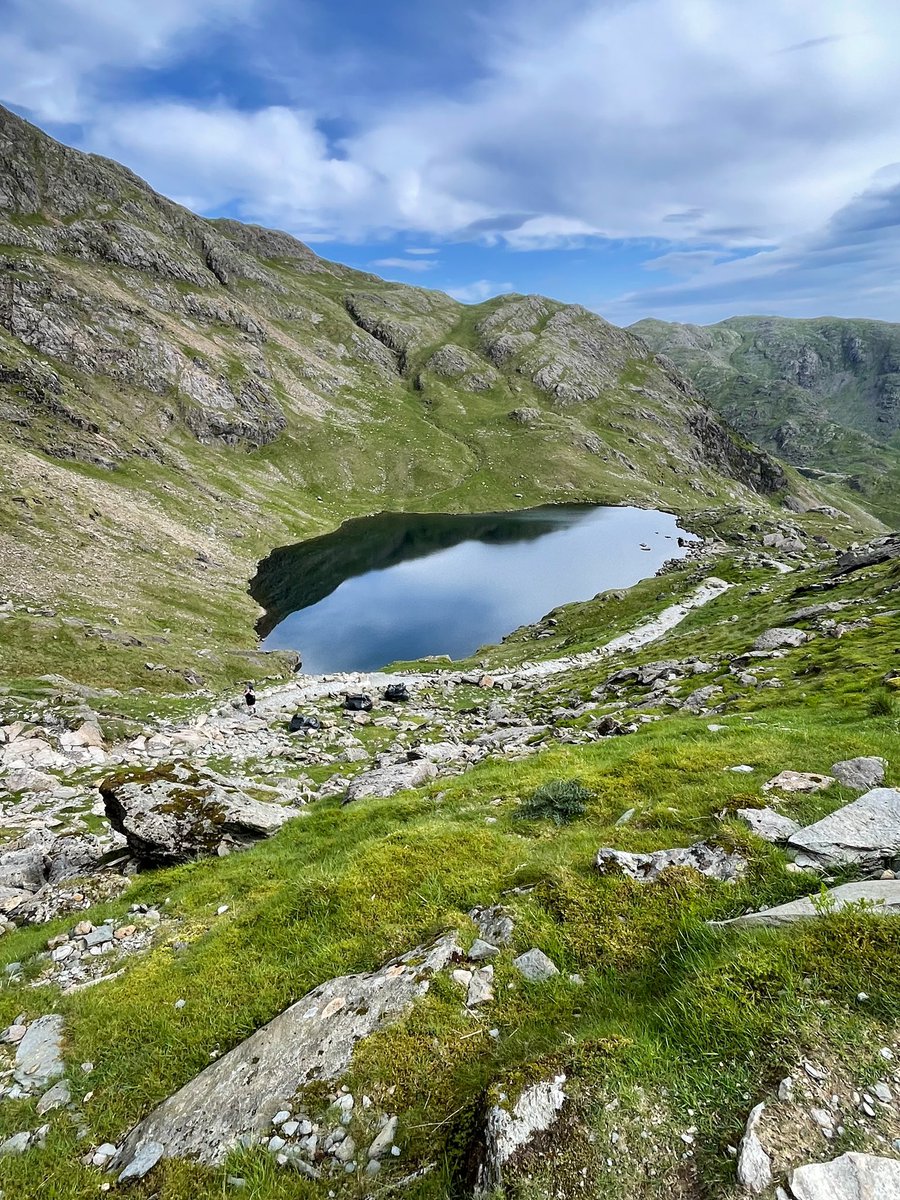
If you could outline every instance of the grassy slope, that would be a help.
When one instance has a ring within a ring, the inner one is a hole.
[[[821,636],[770,664],[783,689],[748,690],[726,682],[726,732],[712,734],[705,719],[671,715],[631,736],[584,747],[559,746],[520,763],[488,762],[459,778],[388,801],[362,801],[346,809],[325,801],[267,843],[244,854],[141,877],[121,901],[103,907],[102,915],[122,914],[131,902],[158,902],[174,920],[154,949],[117,980],[69,997],[10,988],[0,993],[0,1023],[50,1010],[66,1013],[73,1091],[95,1093],[85,1109],[93,1142],[116,1139],[133,1120],[204,1065],[324,978],[370,967],[449,926],[468,927],[463,912],[516,886],[535,885],[533,892],[509,899],[518,916],[515,945],[497,961],[497,1001],[474,1020],[461,1016],[459,994],[442,983],[408,1019],[358,1048],[349,1082],[401,1114],[401,1172],[420,1161],[437,1161],[439,1170],[405,1193],[419,1198],[459,1195],[457,1179],[482,1093],[494,1082],[556,1064],[570,1071],[577,1120],[553,1167],[553,1185],[575,1195],[581,1167],[589,1166],[590,1194],[606,1197],[725,1196],[734,1170],[724,1148],[737,1139],[748,1108],[804,1054],[849,1060],[857,1078],[876,1078],[878,1048],[894,1038],[899,1020],[900,926],[862,914],[831,918],[786,933],[711,931],[703,922],[809,892],[815,880],[784,872],[784,857],[716,815],[759,800],[759,784],[784,768],[823,771],[838,758],[875,753],[892,760],[887,782],[898,784],[900,713],[872,717],[872,699],[894,654],[896,618],[876,615],[898,602],[900,575],[896,564],[846,581],[823,598],[855,599],[873,625],[837,640]],[[757,633],[817,595],[790,595],[819,576],[750,576],[724,561],[718,571],[735,579],[735,589],[690,617],[665,643],[642,651],[640,659],[746,650]],[[654,887],[595,877],[590,864],[600,844],[638,851],[688,843],[706,835],[747,848],[751,872],[737,887],[704,884],[679,872]],[[76,1164],[79,1147],[64,1116],[54,1117],[47,1150],[0,1164],[1,1186],[21,1200],[80,1200],[96,1194],[101,1174]],[[516,802],[542,780],[579,776],[595,793],[586,818],[562,829],[515,820]],[[246,1176],[252,1200],[296,1200],[328,1190],[274,1170],[263,1152],[237,1154],[228,1169]],[[132,1194],[168,1200],[221,1197],[225,1173],[169,1163]],[[582,641],[604,641],[636,601],[633,594],[570,614]],[[534,944],[552,955],[563,973],[548,986],[523,986],[509,965],[512,956]],[[807,822],[853,797],[837,787],[817,798],[786,801],[781,810]],[[55,927],[8,934],[0,945],[1,961],[28,960]],[[544,701],[552,709],[558,692],[586,694],[614,663],[555,682]],[[0,1129],[10,1132],[36,1123],[27,1101],[0,1110]],[[340,1195],[360,1195],[367,1186],[349,1177],[329,1184]],[[605,1150],[613,1127],[626,1139],[609,1168]],[[689,570],[664,580],[674,594],[694,586]],[[752,777],[723,770],[742,761],[755,767]],[[539,1164],[529,1197],[548,1186]],[[863,1144],[849,1119],[845,1145]],[[678,1134],[696,1129],[691,1156]],[[620,829],[614,821],[633,806],[635,819]],[[176,956],[166,943],[177,939],[190,947]],[[86,1059],[96,1064],[89,1078],[76,1065]],[[568,970],[583,975],[583,987],[568,981]],[[685,690],[710,682],[700,675]]]

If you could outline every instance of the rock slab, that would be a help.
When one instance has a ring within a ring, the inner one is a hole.
[[[437,775],[437,770],[434,764],[426,759],[419,759],[412,762],[398,763],[363,773],[349,783],[342,803],[349,803],[364,798],[387,798],[407,789],[418,787],[429,781]]]
[[[456,934],[448,934],[426,947],[419,947],[373,972],[335,978],[319,986],[207,1068],[161,1104],[128,1134],[114,1165],[120,1172],[139,1159],[149,1145],[160,1144],[163,1158],[181,1157],[219,1166],[233,1147],[257,1141],[269,1133],[273,1115],[290,1107],[297,1092],[310,1081],[336,1079],[348,1069],[355,1044],[375,1030],[399,1018],[429,988],[432,975],[447,965],[459,950]]]
[[[17,1046],[15,1061],[14,1077],[23,1089],[30,1091],[42,1090],[65,1073],[61,1052],[63,1029],[63,1017],[56,1014],[49,1014],[41,1017],[32,1022]]]
[[[900,1200],[900,1161],[879,1156],[849,1152],[829,1162],[806,1165],[793,1171],[790,1181],[791,1189],[795,1200]]]
[[[485,1128],[485,1151],[477,1170],[475,1189],[476,1195],[486,1195],[501,1185],[504,1167],[517,1152],[528,1146],[537,1134],[546,1131],[554,1124],[566,1100],[564,1085],[566,1081],[566,1074],[559,1074],[550,1079],[533,1085],[523,1090],[513,1106],[508,1107],[508,1097],[501,1095],[500,1102],[489,1107]]]
[[[669,849],[643,854],[625,852],[603,847],[597,853],[596,866],[603,874],[620,874],[640,882],[654,882],[666,869],[689,867],[708,877],[727,882],[733,881],[743,873],[745,862],[741,856],[705,842],[700,842],[690,847]]]
[[[824,901],[819,893],[756,913],[750,913],[716,924],[777,927],[821,916],[831,912],[838,912],[850,905],[866,904],[874,914],[887,916],[900,915],[900,880],[872,880],[845,884],[829,890]]]
[[[883,757],[867,756],[837,762],[832,766],[831,771],[835,778],[847,787],[863,792],[883,785],[887,763]]]
[[[900,853],[900,789],[876,788],[818,822],[799,831],[790,837],[789,846],[798,851],[797,862],[801,865],[828,865],[853,864],[865,870],[874,870]]]

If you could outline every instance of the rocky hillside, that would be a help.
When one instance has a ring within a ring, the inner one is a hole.
[[[107,1191],[146,1200],[377,1200],[584,1200],[893,1200],[900,1185],[900,756],[900,669],[895,663],[900,537],[836,556],[819,546],[774,567],[764,548],[708,546],[658,578],[563,609],[467,664],[430,665],[399,675],[305,676],[261,691],[257,708],[201,697],[154,718],[123,717],[117,694],[51,679],[23,701],[6,700],[0,742],[3,813],[0,872],[0,1189],[17,1200],[88,1200]],[[371,711],[348,703],[347,693],[369,695]]]
[[[766,317],[738,317],[708,327],[644,320],[631,327],[655,351],[664,355],[688,377],[717,412],[750,439],[815,477],[828,477],[850,487],[885,520],[896,526],[900,517],[900,325],[866,320],[823,319],[800,320]]]
[[[83,683],[214,684],[265,669],[252,659],[256,608],[245,593],[257,561],[275,547],[333,528],[349,516],[391,508],[478,512],[572,498],[657,505],[683,513],[727,505],[751,518],[775,519],[784,500],[799,512],[832,499],[731,433],[677,369],[656,359],[642,340],[583,309],[535,296],[507,296],[470,308],[436,292],[396,285],[325,261],[288,235],[226,220],[204,220],[162,197],[120,165],[64,147],[11,113],[0,109],[0,557],[9,609],[0,626],[8,666],[18,677],[57,671]],[[831,536],[843,541],[876,522],[841,499],[844,515]]]

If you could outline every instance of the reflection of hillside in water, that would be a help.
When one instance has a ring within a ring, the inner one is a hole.
[[[387,513],[351,520],[332,533],[277,549],[261,562],[250,584],[250,595],[266,611],[257,624],[257,634],[263,639],[292,613],[317,603],[335,591],[345,580],[445,550],[469,540],[495,545],[534,540],[574,524],[598,510],[592,505],[549,506],[517,512],[461,515]]]

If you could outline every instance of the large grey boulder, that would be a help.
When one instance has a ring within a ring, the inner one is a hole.
[[[798,647],[808,641],[809,635],[803,631],[796,628],[786,627],[776,627],[766,631],[757,638],[753,645],[754,650],[769,651],[781,648],[791,648]]]
[[[145,1149],[158,1142],[164,1158],[181,1157],[220,1166],[229,1152],[240,1144],[250,1144],[268,1134],[273,1116],[282,1109],[291,1111],[293,1098],[308,1082],[337,1079],[348,1069],[355,1045],[377,1029],[398,1020],[429,987],[432,976],[447,965],[459,951],[456,934],[447,934],[428,946],[419,947],[373,972],[334,978],[317,987],[204,1070],[156,1108],[128,1134],[113,1165],[119,1172],[140,1159]]]
[[[111,825],[126,838],[130,852],[142,865],[157,866],[181,862],[245,847],[276,832],[285,822],[299,814],[294,808],[261,802],[228,785],[226,781],[211,771],[178,764],[167,764],[156,769],[125,771],[102,781],[100,790]]]
[[[509,1104],[509,1097],[502,1091],[488,1110],[484,1132],[484,1146],[475,1171],[475,1195],[486,1195],[499,1188],[503,1181],[504,1169],[517,1153],[527,1148],[537,1135],[549,1129],[555,1123],[566,1100],[564,1088],[566,1076],[562,1073],[524,1089],[514,1104]]]
[[[801,828],[797,822],[776,812],[772,809],[767,808],[744,808],[736,810],[736,816],[748,826],[752,832],[765,841],[775,844],[782,844],[788,841],[791,836]]]
[[[353,779],[348,785],[343,802],[348,803],[364,798],[386,798],[405,790],[421,786],[437,775],[437,769],[433,763],[425,759],[418,759],[411,762],[396,763],[365,772]]]
[[[61,1046],[63,1031],[63,1018],[55,1013],[41,1017],[32,1022],[17,1046],[14,1071],[14,1078],[24,1090],[30,1092],[41,1091],[64,1073]]]
[[[853,1152],[848,1152],[829,1162],[802,1166],[791,1172],[790,1185],[795,1200],[900,1200],[900,1160]]]
[[[727,921],[714,923],[724,925],[765,926],[774,927],[792,924],[798,921],[811,919],[833,912],[838,912],[850,905],[864,904],[872,914],[890,916],[900,914],[900,880],[874,880],[849,883],[828,890],[824,898],[819,893],[756,913],[749,913]]]
[[[884,781],[887,762],[883,757],[860,757],[835,763],[831,769],[832,775],[840,782],[850,788],[863,792],[880,786]]]
[[[685,867],[691,868],[710,878],[728,882],[735,880],[743,873],[746,864],[742,856],[706,842],[700,842],[690,847],[661,850],[649,853],[630,853],[602,847],[597,853],[596,866],[603,874],[620,874],[640,882],[654,882],[666,869]]]
[[[796,862],[801,865],[830,865],[853,864],[864,870],[877,870],[887,860],[892,860],[900,851],[900,789],[876,788],[821,820],[795,833],[789,840],[789,847],[798,851]]]

